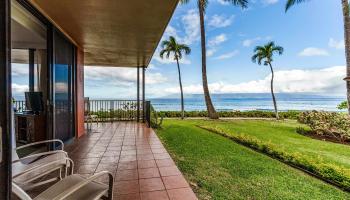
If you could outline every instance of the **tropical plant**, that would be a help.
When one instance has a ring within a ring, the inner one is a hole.
[[[313,132],[314,132],[319,135],[331,137],[336,139],[340,142],[344,142],[349,140],[350,138],[350,116],[339,113],[334,112],[316,111],[308,111],[301,113],[298,117],[298,121],[301,123],[309,125]]]
[[[215,109],[211,99],[209,90],[208,85],[206,67],[206,42],[205,27],[204,18],[205,12],[209,2],[209,0],[197,0],[198,7],[199,11],[200,22],[201,42],[202,65],[202,77],[204,96],[208,113],[209,118],[214,119],[218,119],[219,117]],[[230,3],[234,5],[234,6],[238,6],[244,8],[246,8],[248,4],[248,0],[221,0],[224,2]],[[189,0],[180,0],[181,4],[185,4],[191,1]]]
[[[172,53],[177,63],[178,73],[179,81],[181,96],[181,108],[182,114],[181,118],[184,119],[184,101],[182,83],[181,76],[181,72],[179,62],[180,59],[182,59],[182,55],[183,51],[186,55],[190,54],[191,50],[187,45],[178,43],[174,37],[170,35],[169,40],[164,40],[161,45],[162,49],[160,53],[160,57],[163,58],[165,53],[165,55],[168,59]]]
[[[254,51],[255,54],[252,56],[252,60],[255,64],[256,62],[260,65],[261,65],[263,61],[263,64],[270,67],[271,73],[271,83],[270,88],[271,86],[271,91],[273,102],[274,107],[276,115],[276,119],[279,119],[278,111],[277,106],[276,99],[274,93],[273,83],[274,79],[274,71],[272,66],[273,58],[274,53],[279,53],[277,54],[282,55],[284,50],[283,47],[279,46],[276,46],[274,42],[270,42],[263,46],[257,46]]]
[[[347,95],[347,102],[350,106],[350,13],[349,0],[341,0],[343,17],[344,25],[344,35],[346,59],[346,71],[347,76],[344,80],[346,81]],[[287,0],[286,6],[285,9],[286,12],[293,6],[297,4],[309,1],[310,0]],[[348,110],[348,114],[350,114],[350,107],[347,107]]]
[[[345,101],[341,102],[341,103],[337,105],[337,109],[341,110],[348,109],[348,102],[346,101]]]

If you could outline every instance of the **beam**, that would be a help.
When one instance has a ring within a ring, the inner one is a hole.
[[[145,123],[145,72],[146,68],[144,66],[142,69],[142,122]]]
[[[29,49],[29,90],[30,92],[34,92],[34,78],[35,74],[34,76],[35,60],[35,49]]]
[[[1,90],[0,97],[0,199],[6,200],[11,198],[11,194],[12,172],[11,168],[12,158],[11,152],[12,148],[11,137],[11,132],[12,128],[11,121],[12,117],[11,116],[12,109],[11,102],[11,38],[11,23],[10,0],[2,0],[0,3],[0,92]]]
[[[140,67],[137,67],[137,122],[139,122],[140,116]]]

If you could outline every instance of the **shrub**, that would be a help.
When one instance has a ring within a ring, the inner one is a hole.
[[[337,109],[341,110],[348,109],[348,105],[347,101],[345,101],[341,102],[338,106],[337,104]]]
[[[158,113],[151,104],[151,117],[150,124],[152,128],[161,128],[162,122],[163,122],[163,118],[164,118],[162,113]]]
[[[231,139],[236,142],[253,149],[268,155],[292,166],[308,172],[322,179],[332,183],[350,192],[350,170],[343,167],[323,162],[322,159],[318,158],[317,159],[311,158],[298,152],[292,153],[271,143],[262,141],[256,138],[242,133],[234,135],[226,133],[222,128],[203,125],[199,127]]]
[[[350,139],[350,119],[348,115],[340,113],[320,111],[308,111],[300,114],[297,120],[301,123],[308,125],[314,133],[320,135],[334,138],[342,142],[346,141]]]
[[[219,117],[225,118],[228,117],[232,117],[232,118],[236,117],[247,118],[275,118],[275,113],[271,111],[218,111]],[[297,119],[297,118],[300,113],[299,111],[287,111],[283,112],[279,112],[280,117],[283,119]],[[206,117],[208,116],[207,111],[185,111],[185,117]],[[167,118],[177,118],[181,117],[181,112],[179,111],[159,111],[160,114]]]

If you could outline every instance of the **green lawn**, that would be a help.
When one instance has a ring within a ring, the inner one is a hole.
[[[230,135],[237,135],[242,134],[252,136],[261,141],[270,143],[277,147],[281,151],[287,151],[293,153],[300,153],[311,159],[315,159],[322,160],[323,163],[329,163],[346,168],[350,170],[350,146],[317,140],[296,133],[296,128],[301,126],[303,126],[295,121],[288,121],[280,122],[272,120],[229,120],[231,121],[209,122],[203,123],[205,126],[218,127]]]
[[[156,130],[159,136],[178,165],[181,170],[192,184],[200,199],[308,199],[350,199],[349,194],[301,172],[262,154],[251,150],[228,139],[208,131],[202,129],[196,126],[202,124],[208,125],[215,122],[199,120],[165,120],[162,130]],[[220,126],[228,126],[229,123],[236,123],[234,122],[219,122]]]

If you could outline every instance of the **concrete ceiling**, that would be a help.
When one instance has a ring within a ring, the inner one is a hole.
[[[71,38],[77,45],[84,49],[85,55],[85,65],[96,66],[105,66],[128,67],[147,66],[177,5],[178,0],[29,0],[36,7]]]

